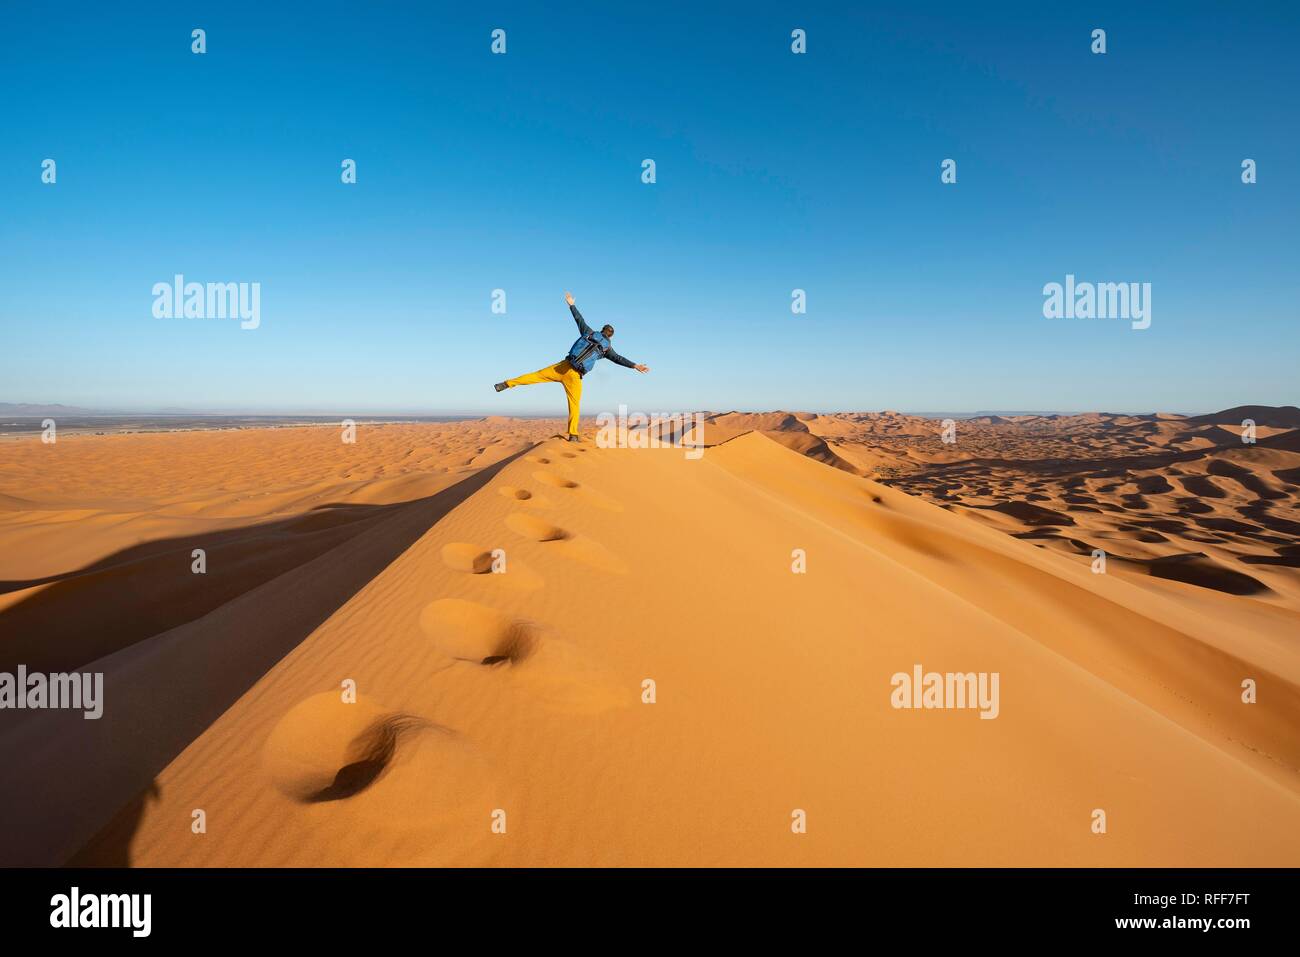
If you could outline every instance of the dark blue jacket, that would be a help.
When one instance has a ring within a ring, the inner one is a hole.
[[[622,356],[613,349],[608,340],[601,332],[594,330],[588,325],[575,305],[571,305],[570,309],[582,337],[575,342],[568,356],[570,365],[584,377],[601,357],[606,358],[627,368],[636,368],[634,362]]]

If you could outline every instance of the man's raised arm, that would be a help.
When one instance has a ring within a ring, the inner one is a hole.
[[[566,290],[565,297],[579,330],[582,335],[590,335],[594,332],[588,325],[577,308],[573,296]]]

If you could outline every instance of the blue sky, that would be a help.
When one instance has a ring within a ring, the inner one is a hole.
[[[576,334],[561,295],[571,288],[589,321],[617,325],[616,348],[653,369],[647,377],[602,362],[586,381],[585,414],[607,409],[1010,409],[1202,411],[1246,403],[1295,404],[1300,338],[1296,223],[1300,221],[1300,9],[1293,4],[535,4],[446,5],[387,2],[371,4],[6,4],[0,7],[0,89],[5,90],[0,160],[0,400],[139,409],[560,414],[561,390],[546,385],[494,395],[490,383],[559,359]],[[262,326],[153,317],[151,287],[178,273],[198,282],[260,282]],[[1070,273],[1085,281],[1152,283],[1152,323],[1044,319],[1042,287]],[[507,54],[490,54],[491,30],[507,30]],[[1241,184],[1240,162],[1257,160],[1259,183]],[[190,53],[192,28],[207,30],[207,54]],[[807,290],[807,315],[790,313],[793,288]],[[1089,52],[1093,28],[1107,30],[1107,54]],[[358,183],[340,183],[342,159],[357,160]],[[507,291],[507,315],[490,313],[492,289]],[[790,53],[793,28],[807,30],[808,53]],[[956,185],[939,182],[944,158],[958,161]],[[42,159],[57,160],[57,184],[41,184]],[[642,159],[656,160],[657,183],[641,183]]]

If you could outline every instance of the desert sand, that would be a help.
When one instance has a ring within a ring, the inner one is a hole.
[[[96,722],[70,712],[0,711],[0,864],[265,865],[926,865],[1239,866],[1300,864],[1300,573],[1296,569],[1300,464],[1296,409],[1257,411],[1258,443],[1240,443],[1238,409],[1212,417],[1098,415],[961,422],[955,445],[941,443],[937,421],[892,413],[723,413],[709,416],[698,460],[675,448],[605,448],[559,441],[556,421],[489,419],[463,423],[362,425],[352,446],[332,427],[28,439],[0,447],[0,669],[103,671],[105,715]],[[999,713],[893,708],[891,677],[919,665],[927,671],[998,673]],[[1242,703],[1243,680],[1256,682],[1258,702]],[[193,574],[194,548],[205,550],[206,574]],[[1105,574],[1094,573],[1094,548],[1108,554]]]

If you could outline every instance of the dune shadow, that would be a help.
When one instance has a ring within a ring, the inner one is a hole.
[[[1181,582],[1235,595],[1252,595],[1270,592],[1266,585],[1253,577],[1227,568],[1200,553],[1186,553],[1166,556],[1142,561],[1151,576]]]
[[[146,807],[150,800],[157,798],[161,792],[156,780],[152,780],[139,794],[118,811],[104,828],[67,861],[65,867],[125,867],[130,865],[130,848],[131,840],[143,817]]]
[[[222,532],[156,541],[126,549],[91,566],[50,579],[46,587],[0,613],[0,671],[20,662],[35,671],[103,670],[106,704],[102,719],[52,727],[46,724],[15,727],[0,737],[0,759],[29,779],[27,788],[0,789],[0,863],[59,863],[91,852],[96,861],[130,864],[129,848],[147,801],[150,781],[268,671],[460,503],[482,488],[523,450],[427,497],[393,505],[328,505],[295,517]],[[345,793],[368,774],[373,762],[362,755],[332,793]],[[207,574],[193,574],[190,556],[195,547],[207,550]],[[31,805],[31,794],[43,795],[39,811]]]
[[[0,671],[12,671],[21,662],[31,671],[52,672],[74,670],[131,645],[200,618],[236,598],[314,560],[354,538],[403,516],[423,515],[431,524],[483,485],[514,457],[488,467],[432,496],[386,506],[328,502],[299,515],[226,530],[160,539],[124,549],[82,568],[57,575],[22,581],[0,581],[0,595],[41,584],[46,587],[0,612]],[[384,565],[419,537],[397,532],[391,540],[394,549]],[[197,550],[202,550],[203,572],[195,572]],[[338,606],[330,597],[321,596],[331,612]],[[378,571],[372,563],[357,572]],[[341,597],[344,601],[357,589],[353,588]],[[420,525],[402,523],[413,531]]]

